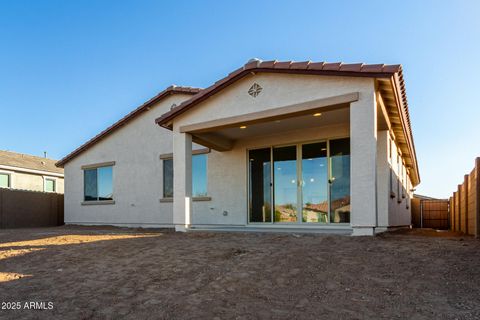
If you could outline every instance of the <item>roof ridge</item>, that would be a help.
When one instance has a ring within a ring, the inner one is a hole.
[[[0,148],[0,152],[8,153],[13,154],[24,156],[41,159],[42,160],[48,160],[56,162],[57,160],[55,159],[46,157],[38,156],[30,154],[19,152],[7,150],[1,150]]]
[[[204,89],[198,94],[189,99],[184,101],[175,108],[156,119],[156,123],[160,125],[166,124],[178,114],[185,111],[192,106],[204,100],[217,91],[235,81],[249,72],[261,71],[274,72],[312,73],[330,75],[368,76],[375,77],[386,77],[401,72],[401,64],[394,65],[378,64],[351,63],[337,62],[324,62],[301,61],[299,62],[290,60],[284,61],[272,60],[250,59],[241,67],[231,72],[225,77],[215,82],[210,86]]]
[[[192,94],[195,95],[203,90],[200,88],[179,86],[172,84],[130,112],[119,120],[115,122],[87,141],[60,160],[56,164],[57,167],[62,167],[69,161],[77,156],[116,130],[135,118],[138,115],[145,111],[150,110],[150,106],[171,94],[178,93]]]

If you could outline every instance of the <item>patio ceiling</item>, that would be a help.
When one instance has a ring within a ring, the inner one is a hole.
[[[377,79],[377,97],[378,109],[383,111],[386,115],[387,127],[390,131],[400,150],[410,176],[411,176],[413,186],[419,184],[420,180],[418,172],[418,166],[416,160],[414,143],[411,133],[409,116],[404,107],[400,107],[405,104],[404,99],[405,99],[401,94],[400,82],[403,80],[393,78],[387,79]]]
[[[194,141],[207,147],[220,151],[227,151],[232,149],[236,140],[263,135],[267,135],[299,129],[334,125],[344,123],[349,123],[349,103],[353,102],[358,100],[358,93],[355,92],[342,95],[309,101],[301,103],[253,113],[188,125],[180,127],[180,131],[190,133]]]

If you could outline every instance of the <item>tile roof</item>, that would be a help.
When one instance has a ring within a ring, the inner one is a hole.
[[[24,154],[8,151],[0,150],[0,165],[2,165],[20,168],[27,169],[45,171],[54,173],[63,174],[63,168],[59,168],[55,166],[56,160],[47,158]]]
[[[100,141],[118,129],[131,121],[144,112],[149,110],[151,106],[166,97],[176,93],[185,94],[197,94],[201,89],[197,88],[171,85],[167,88],[137,108],[115,123],[79,147],[62,159],[55,164],[59,167],[62,167],[68,162]]]
[[[252,59],[240,68],[232,72],[224,78],[219,80],[190,99],[185,101],[175,108],[156,119],[156,123],[162,126],[168,127],[168,123],[178,115],[186,111],[237,80],[253,72],[287,73],[302,74],[332,75],[343,76],[363,77],[386,78],[392,77],[395,73],[399,75],[403,99],[406,107],[406,97],[405,88],[403,82],[402,69],[401,65],[369,64],[358,63],[348,64],[340,62],[333,63],[304,61],[305,62],[283,61],[263,61],[256,59]],[[408,107],[406,111],[408,116]]]
[[[174,118],[210,97],[236,81],[252,73],[261,72],[298,74],[321,75],[343,76],[352,77],[365,77],[381,79],[391,81],[392,86],[399,88],[394,91],[398,93],[398,107],[401,114],[402,124],[401,124],[408,142],[408,148],[411,148],[414,169],[415,169],[417,184],[420,182],[410,119],[405,85],[402,68],[400,64],[389,65],[383,64],[376,64],[350,63],[337,62],[333,63],[304,61],[303,62],[285,61],[263,61],[256,59],[252,59],[240,68],[232,72],[209,87],[196,94],[190,99],[185,101],[175,108],[156,119],[156,123],[161,126],[171,129],[171,123]]]

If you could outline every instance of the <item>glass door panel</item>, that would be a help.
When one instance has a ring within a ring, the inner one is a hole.
[[[327,153],[327,146],[326,142],[307,144],[302,145],[302,222],[313,222],[328,223],[328,176]]]
[[[345,139],[331,140],[330,143],[330,206],[330,223],[350,223],[350,138]]]
[[[271,148],[265,148],[264,149],[250,150],[249,153],[249,222],[272,222],[271,209]]]
[[[274,194],[274,222],[297,222],[297,192],[298,188],[297,173],[297,146],[288,146],[284,147],[273,148]]]

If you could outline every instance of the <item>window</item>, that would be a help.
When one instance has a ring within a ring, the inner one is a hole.
[[[390,191],[390,198],[392,198],[392,199],[396,197],[396,195],[394,191],[394,172],[392,167],[390,165],[389,167],[389,173]]]
[[[401,203],[402,200],[400,192],[401,184],[401,158],[399,154],[397,154],[397,202],[400,203]]]
[[[44,191],[47,192],[56,192],[56,180],[51,178],[45,178]]]
[[[11,187],[10,174],[8,173],[0,173],[0,188],[9,188]]]
[[[203,197],[207,196],[207,155],[205,154],[192,155],[192,197]],[[173,159],[163,159],[163,198],[173,198]]]
[[[167,159],[163,161],[163,197],[166,198],[173,198],[173,159]]]
[[[392,141],[390,136],[388,137],[389,145],[389,158],[391,161],[392,157]]]
[[[199,155],[194,155],[192,158],[192,197],[203,197],[207,196],[207,154],[201,154]]]
[[[84,169],[84,201],[98,201],[113,200],[113,166],[107,166],[101,167],[88,169]]]

